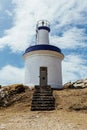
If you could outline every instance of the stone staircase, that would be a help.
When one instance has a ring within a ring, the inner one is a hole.
[[[39,110],[54,110],[55,108],[55,100],[53,96],[53,92],[50,86],[35,86],[35,89],[32,100],[31,109],[32,111]]]

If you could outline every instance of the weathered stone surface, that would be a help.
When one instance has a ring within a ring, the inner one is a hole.
[[[63,88],[74,88],[78,89],[85,88],[87,87],[87,79],[80,79],[82,80],[78,80],[75,82],[71,82],[73,83],[69,82],[63,85]]]
[[[76,83],[72,85],[76,88],[85,88],[85,85],[82,81],[81,83]]]
[[[55,100],[53,96],[52,90],[50,86],[42,86],[44,87],[40,86],[35,86],[35,89],[32,100],[31,109],[31,110],[35,111],[33,110],[54,110],[55,108]]]
[[[18,98],[13,96],[16,94],[19,94],[23,92],[25,92],[25,86],[24,86],[21,84],[13,84],[15,85],[11,85],[6,87],[5,86],[0,89],[0,107],[5,107],[10,105],[14,102],[18,100]]]
[[[63,88],[67,89],[65,88],[73,88],[73,83],[69,82],[65,84],[64,83]]]
[[[87,79],[84,79],[83,82],[87,84]]]

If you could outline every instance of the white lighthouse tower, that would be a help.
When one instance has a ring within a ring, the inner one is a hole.
[[[45,85],[49,85],[52,87],[50,88],[61,89],[62,87],[62,68],[61,63],[64,57],[64,56],[61,52],[61,50],[57,47],[49,44],[49,39],[50,25],[48,21],[44,20],[37,22],[36,31],[36,45],[28,47],[23,55],[23,57],[25,61],[25,85],[31,86],[32,87],[36,85],[47,86]]]

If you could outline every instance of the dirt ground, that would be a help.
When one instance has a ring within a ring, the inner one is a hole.
[[[19,101],[18,101],[12,105],[6,108],[1,108],[0,111],[0,130],[87,130],[87,89],[78,89],[80,90],[74,89],[66,89],[64,90],[57,91],[56,89],[53,93],[56,100],[56,109],[52,111],[32,111],[30,110],[31,106],[31,102],[32,96],[33,91],[29,91],[27,90],[26,92],[15,96],[19,96],[21,97]]]

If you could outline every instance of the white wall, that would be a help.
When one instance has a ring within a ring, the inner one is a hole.
[[[47,30],[43,29],[39,30],[38,29],[37,38],[37,44],[49,44],[49,32]]]
[[[31,86],[35,85],[39,85],[39,69],[42,65],[43,66],[48,68],[48,85],[51,85],[51,87],[56,88],[61,88],[62,86],[62,79],[61,64],[61,59],[60,59],[57,57],[50,55],[46,55],[42,54],[44,55],[38,54],[39,55],[34,54],[36,55],[27,56],[25,60],[25,84]]]

